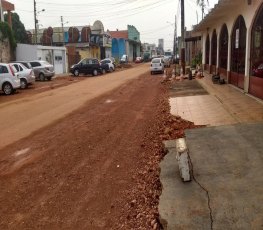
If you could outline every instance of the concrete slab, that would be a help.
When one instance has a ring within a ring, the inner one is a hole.
[[[159,210],[162,219],[167,222],[167,229],[256,229],[263,229],[263,143],[263,123],[256,123],[252,124],[243,124],[195,129],[186,131],[186,139],[193,166],[193,172],[196,180],[189,183],[185,183],[181,182],[175,153],[169,153],[161,164],[161,180],[163,187],[163,192],[160,198]]]

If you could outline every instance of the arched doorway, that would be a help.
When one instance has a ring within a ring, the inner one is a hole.
[[[205,49],[205,70],[207,70],[208,72],[209,68],[209,61],[210,47],[210,39],[209,35],[207,35]]]
[[[262,25],[263,19],[263,3],[260,8],[254,21],[251,33],[251,51],[250,76],[249,89],[249,93],[259,98],[263,99],[263,23]]]
[[[214,30],[212,35],[211,48],[211,71],[212,73],[216,73],[217,52],[217,37],[216,30]]]
[[[227,74],[227,69],[228,51],[228,30],[226,25],[225,23],[222,27],[220,35],[219,46],[219,72],[226,80]]]
[[[231,70],[229,82],[234,85],[242,89],[244,89],[244,85],[245,65],[246,45],[246,33],[247,31],[245,23],[243,16],[240,15],[237,19],[234,25],[232,33],[231,46]]]

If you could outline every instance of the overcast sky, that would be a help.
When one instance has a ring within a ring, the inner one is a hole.
[[[96,19],[102,21],[105,30],[117,30],[115,29],[123,30],[127,29],[128,24],[135,26],[141,34],[141,41],[144,42],[153,43],[157,44],[159,38],[163,38],[165,49],[172,49],[173,45],[173,39],[175,15],[177,16],[178,34],[180,34],[180,0],[78,0],[75,5],[73,0],[36,0],[37,7],[37,11],[46,10],[43,12],[39,12],[38,16],[40,28],[53,27],[58,27],[62,25],[60,19],[62,15],[65,22],[69,22],[64,25],[67,26],[73,26],[92,25]],[[33,0],[7,0],[15,5],[15,10],[19,15],[22,22],[25,25],[26,29],[33,29],[34,27]],[[189,30],[192,26],[201,20],[201,8],[196,6],[196,0],[185,0],[185,24]],[[219,0],[209,0],[209,4],[206,8],[206,14]]]

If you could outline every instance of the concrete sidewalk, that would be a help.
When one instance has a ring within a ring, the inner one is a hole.
[[[197,80],[200,84],[210,95],[205,95],[191,96],[171,98],[170,101],[171,109],[171,113],[175,115],[179,115],[184,119],[192,121],[196,124],[201,125],[210,125],[214,126],[230,124],[249,122],[263,121],[263,102],[247,95],[243,93],[239,90],[228,84],[223,85],[213,84],[210,75],[206,74],[204,78]]]
[[[196,180],[187,183],[183,183],[180,178],[177,164],[174,153],[167,154],[161,165],[161,181],[163,186],[163,190],[160,200],[159,210],[161,218],[167,222],[167,229],[193,229],[197,230],[214,229],[245,229],[263,229],[263,166],[263,123],[256,123],[254,124],[240,124],[225,126],[196,129],[186,131],[186,139],[193,168],[193,173]]]
[[[170,99],[171,113],[198,124],[208,125],[208,127],[186,131],[186,140],[193,168],[194,180],[187,183],[182,182],[179,171],[175,152],[170,151],[161,163],[161,181],[163,188],[159,204],[160,217],[165,229],[201,230],[212,229],[245,229],[263,229],[263,137],[263,102],[245,94],[230,85],[216,85],[212,83],[211,76],[207,75],[202,79],[196,81],[210,94],[191,96],[179,96]]]

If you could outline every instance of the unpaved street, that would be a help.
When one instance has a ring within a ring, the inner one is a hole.
[[[149,69],[147,65],[143,65],[135,69],[124,71],[111,76],[92,78],[49,92],[40,93],[31,98],[27,98],[0,105],[1,122],[0,189],[0,229],[148,229],[158,226],[158,214],[156,209],[160,192],[158,165],[160,159],[161,145],[158,138],[162,131],[162,124],[169,111],[167,93],[160,81],[160,75],[152,76],[148,73],[140,75]]]
[[[23,91],[21,94],[22,98],[12,101],[0,104],[0,118],[1,122],[0,145],[0,149],[7,145],[27,136],[31,133],[43,127],[73,111],[83,105],[87,101],[113,89],[130,80],[135,78],[149,70],[149,65],[145,64],[136,68],[96,77],[90,77],[85,80],[63,87],[26,97],[23,97]]]

